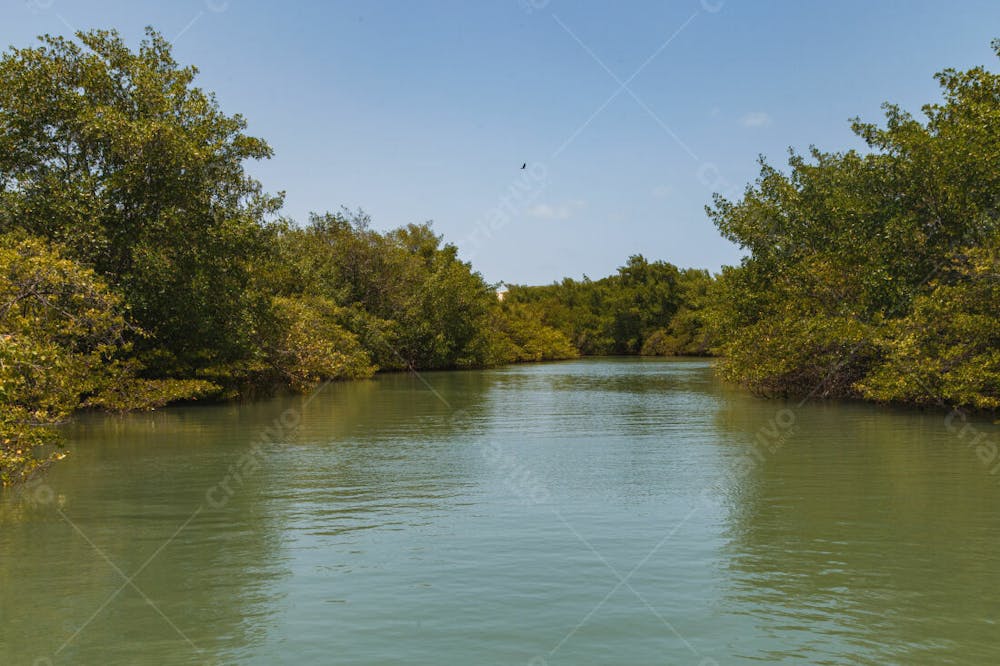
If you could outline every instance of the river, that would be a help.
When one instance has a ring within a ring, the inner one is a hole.
[[[719,383],[705,360],[587,359],[491,370],[380,376],[373,380],[329,385],[317,393],[244,404],[182,407],[125,416],[85,415],[66,428],[68,457],[37,482],[0,498],[0,664],[511,664],[542,666],[562,664],[1000,664],[997,618],[1000,583],[1000,477],[986,447],[1000,439],[1000,426],[960,415],[843,403],[765,401]]]

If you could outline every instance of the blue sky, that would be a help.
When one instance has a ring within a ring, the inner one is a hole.
[[[271,191],[286,190],[286,214],[301,223],[311,211],[364,207],[380,229],[427,220],[492,282],[547,283],[565,276],[606,276],[632,254],[713,270],[739,261],[739,250],[720,237],[702,210],[714,191],[737,193],[756,175],[758,154],[783,164],[788,147],[834,149],[861,147],[848,128],[848,118],[879,119],[881,103],[888,99],[914,111],[939,95],[932,74],[945,67],[996,66],[989,42],[1000,34],[1000,2],[853,2],[690,0],[621,3],[560,0],[496,0],[492,2],[253,2],[237,0],[176,0],[172,2],[31,0],[5,3],[0,22],[0,44],[26,46],[40,33],[66,34],[73,28],[115,27],[133,44],[150,24],[174,41],[177,60],[200,67],[199,85],[216,92],[223,110],[247,116],[251,132],[267,139],[277,152],[272,161],[248,167]]]

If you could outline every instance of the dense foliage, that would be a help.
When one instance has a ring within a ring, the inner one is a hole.
[[[916,403],[946,402],[985,408],[1000,407],[1000,314],[997,289],[998,207],[1000,188],[1000,76],[979,67],[965,72],[946,70],[936,76],[944,91],[943,103],[925,105],[923,122],[893,105],[887,105],[884,127],[855,121],[852,127],[870,145],[871,153],[811,151],[809,158],[792,153],[787,174],[762,163],[760,177],[739,202],[718,198],[708,212],[724,235],[750,252],[740,267],[724,270],[713,301],[713,315],[725,359],[721,366],[724,375],[764,394],[844,396]]]
[[[359,342],[369,362],[381,369],[427,369],[488,366],[515,361],[575,357],[576,352],[563,337],[531,316],[500,306],[495,288],[457,257],[457,247],[444,243],[428,224],[414,224],[384,233],[371,229],[371,219],[362,212],[343,211],[336,214],[313,215],[306,228],[286,228],[279,238],[271,266],[264,271],[283,298],[315,300],[337,305],[330,312],[338,327]],[[530,341],[531,352],[521,350]]]
[[[4,485],[29,473],[32,468],[46,462],[53,456],[33,456],[32,449],[51,440],[51,432],[43,427],[62,418],[80,405],[81,395],[89,392],[105,373],[104,362],[120,341],[124,325],[119,301],[93,273],[63,258],[39,240],[0,238],[0,355],[0,399],[4,404],[0,416],[0,472]]]
[[[127,347],[122,302],[93,271],[63,257],[59,250],[40,240],[12,234],[0,236],[0,406],[0,481],[4,485],[23,478],[60,454],[53,450],[39,456],[34,449],[54,441],[51,426],[85,403],[112,409],[153,407],[181,398],[201,395],[214,389],[208,382],[170,380],[154,383],[135,377],[132,364],[115,359]]]
[[[527,306],[546,324],[564,333],[582,353],[590,355],[629,354],[660,355],[698,355],[708,353],[709,339],[704,314],[712,279],[706,270],[681,269],[662,261],[650,262],[640,255],[631,257],[615,274],[595,281],[585,278],[579,281],[568,278],[548,286],[511,286],[507,300],[508,304]]]
[[[20,479],[58,454],[44,446],[56,440],[51,427],[82,406],[118,410],[153,408],[177,400],[245,396],[284,388],[303,391],[325,380],[368,377],[377,370],[470,367],[577,355],[564,336],[521,310],[502,308],[493,289],[424,223],[384,233],[373,231],[364,213],[315,216],[303,229],[277,217],[282,196],[268,194],[243,169],[246,160],[269,158],[272,150],[263,140],[247,135],[244,118],[222,114],[213,96],[193,85],[197,69],[177,65],[164,38],[152,30],[135,52],[114,31],[79,32],[77,41],[45,36],[37,48],[11,49],[0,58],[0,429],[0,473],[3,485]]]
[[[244,118],[222,114],[212,96],[192,85],[197,69],[176,64],[166,41],[152,30],[137,52],[130,51],[118,34],[101,30],[78,34],[80,44],[60,37],[43,37],[38,48],[10,50],[0,61],[0,230],[20,229],[62,245],[71,258],[96,271],[127,303],[131,319],[149,335],[133,338],[136,354],[154,375],[189,376],[199,368],[232,366],[252,358],[259,330],[267,316],[268,299],[246,286],[254,280],[252,265],[267,249],[274,231],[265,218],[277,211],[281,198],[264,194],[259,183],[244,174],[243,161],[271,156],[266,142],[246,135]]]

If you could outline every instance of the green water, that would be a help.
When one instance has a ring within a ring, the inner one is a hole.
[[[758,400],[716,382],[708,362],[611,359],[462,372],[387,376],[365,382],[331,385],[318,395],[239,405],[182,408],[125,417],[87,416],[69,428],[70,456],[36,485],[0,498],[0,663],[7,664],[665,664],[1000,664],[1000,512],[1000,477],[969,442],[999,442],[998,426],[954,417],[849,404],[790,404]]]

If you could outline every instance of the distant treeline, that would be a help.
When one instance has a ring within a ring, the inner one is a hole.
[[[193,85],[196,68],[177,65],[164,38],[150,29],[140,48],[131,51],[115,31],[79,32],[77,41],[45,36],[37,48],[11,49],[0,57],[0,481],[11,484],[52,460],[53,425],[82,408],[144,410],[180,400],[248,397],[285,389],[302,391],[328,380],[369,377],[378,370],[467,368],[605,354],[721,354],[722,375],[761,394],[843,396],[912,403],[949,403],[994,410],[1000,403],[1000,242],[996,231],[1000,198],[1000,78],[981,68],[940,73],[944,103],[926,106],[924,123],[889,105],[886,128],[854,122],[872,152],[793,154],[787,175],[763,163],[760,177],[739,202],[718,198],[708,212],[723,234],[748,251],[744,262],[717,275],[633,256],[612,277],[510,289],[505,301],[425,223],[379,233],[362,211],[315,214],[304,227],[281,217],[282,194],[269,194],[244,170],[244,162],[272,156],[266,141],[247,135],[244,117],[223,115],[213,96]]]
[[[711,348],[711,340],[705,317],[708,293],[714,280],[707,270],[681,269],[662,261],[650,262],[640,255],[635,255],[616,274],[595,281],[585,278],[580,281],[569,279],[549,286],[510,286],[506,301],[508,307],[540,321],[564,334],[581,353],[588,355],[640,354],[645,355],[707,355]]]

